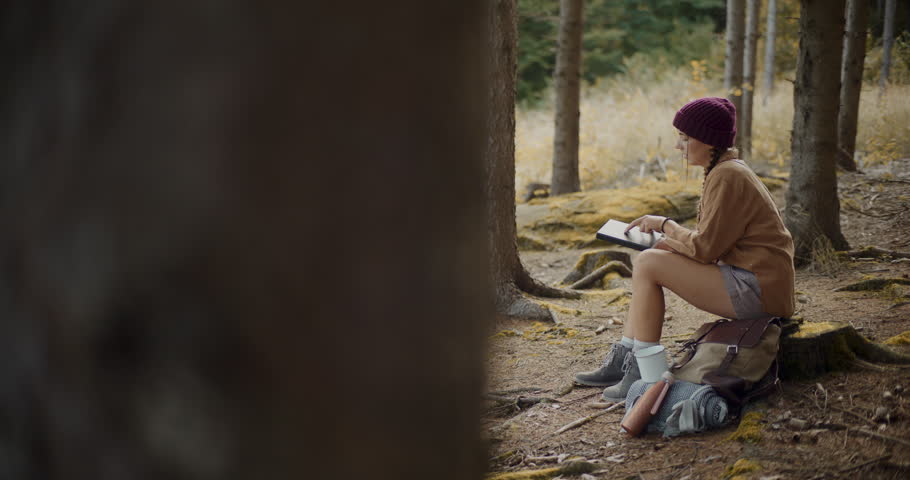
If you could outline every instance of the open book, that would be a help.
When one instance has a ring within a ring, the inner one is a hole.
[[[627,233],[623,231],[628,227],[628,223],[626,223],[611,219],[600,228],[596,235],[596,238],[618,244],[627,247],[642,251],[652,247],[663,238],[663,234],[656,232],[646,234],[641,232],[637,226],[632,229]]]

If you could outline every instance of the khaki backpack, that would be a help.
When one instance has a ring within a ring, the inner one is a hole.
[[[683,346],[684,358],[669,369],[677,379],[712,386],[722,396],[738,406],[752,398],[766,393],[779,383],[776,359],[781,331],[780,319],[776,317],[765,317],[752,320],[732,320],[722,319],[702,325]]]

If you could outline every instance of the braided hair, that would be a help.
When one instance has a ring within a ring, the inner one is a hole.
[[[733,147],[726,149],[720,149],[716,147],[711,147],[711,156],[712,158],[710,164],[705,169],[705,178],[722,159],[726,158],[730,159],[738,157],[739,153],[737,148]]]
[[[716,147],[711,147],[711,154],[712,158],[710,164],[706,167],[705,172],[705,178],[710,173],[712,169],[716,166],[724,152],[720,149]]]
[[[730,157],[735,158],[738,154],[738,150],[735,148],[731,148],[724,150],[712,146],[711,151],[711,162],[705,169],[705,178],[706,178],[723,157],[729,154]],[[697,222],[700,221],[702,203],[704,196],[704,192],[705,182],[702,185],[702,195],[696,206],[697,217]]]

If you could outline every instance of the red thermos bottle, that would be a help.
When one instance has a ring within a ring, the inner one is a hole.
[[[642,432],[653,417],[659,410],[663,402],[670,387],[675,380],[674,376],[669,372],[665,372],[660,380],[647,389],[643,395],[636,402],[621,424],[622,429],[631,436],[638,436]]]

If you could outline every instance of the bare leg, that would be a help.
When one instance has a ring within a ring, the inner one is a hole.
[[[716,265],[699,263],[682,255],[664,250],[651,249],[643,252],[636,258],[633,270],[632,290],[633,294],[627,321],[624,327],[624,335],[641,341],[656,342],[660,340],[665,311],[665,305],[663,287],[668,288],[695,307],[713,314],[730,318],[736,317],[733,306],[726,289],[720,269]]]

